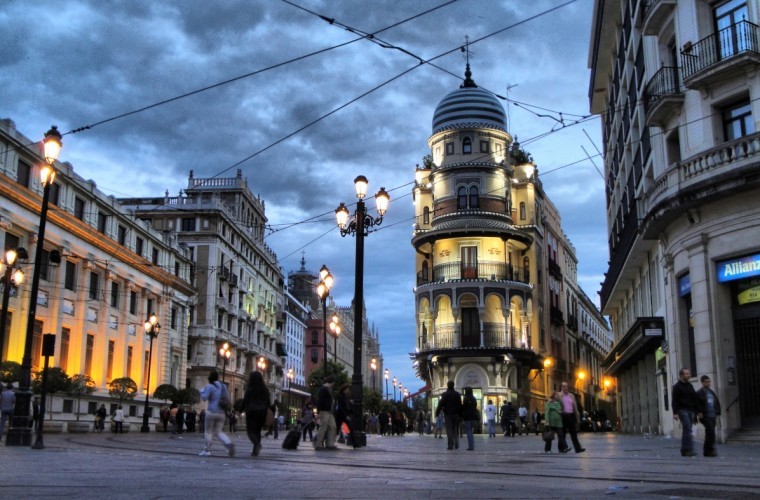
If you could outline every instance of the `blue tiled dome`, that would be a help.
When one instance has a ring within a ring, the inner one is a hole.
[[[479,88],[471,78],[469,64],[465,73],[466,78],[460,88],[448,94],[438,105],[433,116],[432,129],[434,134],[442,130],[453,128],[472,127],[478,127],[495,128],[506,132],[506,115],[503,107],[497,98],[491,93]]]

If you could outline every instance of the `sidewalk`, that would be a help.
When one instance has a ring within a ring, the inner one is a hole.
[[[446,451],[446,440],[412,434],[401,437],[368,436],[368,447],[356,450],[340,445],[337,451],[315,451],[307,441],[295,451],[281,450],[281,439],[264,439],[260,457],[250,457],[251,447],[245,433],[230,434],[237,446],[237,456],[229,459],[219,441],[214,443],[213,457],[203,458],[196,454],[204,447],[202,434],[183,434],[180,439],[164,433],[45,435],[45,450],[0,446],[0,498],[41,498],[67,496],[109,498],[177,497],[188,498],[443,498],[597,498],[610,496],[636,498],[760,498],[760,446],[734,444],[718,446],[718,458],[681,458],[678,440],[659,437],[582,433],[580,439],[587,452],[545,455],[540,437],[531,435],[512,438],[476,436],[475,451],[466,451],[466,440],[460,441],[460,450]]]

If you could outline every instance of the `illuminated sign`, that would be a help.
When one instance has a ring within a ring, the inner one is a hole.
[[[760,276],[760,254],[753,255],[724,261],[716,263],[716,270],[719,282],[727,282],[756,276]]]
[[[690,275],[688,274],[678,279],[679,292],[679,296],[683,297],[690,294],[691,292]]]
[[[738,305],[743,305],[753,303],[760,302],[760,278],[756,278],[738,284],[737,291],[738,291],[737,300]]]

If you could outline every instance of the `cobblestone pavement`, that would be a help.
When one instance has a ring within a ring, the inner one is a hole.
[[[211,457],[197,456],[203,445],[202,434],[183,434],[180,440],[169,434],[132,432],[125,434],[45,434],[45,450],[0,445],[0,498],[199,498],[511,498],[596,498],[603,497],[760,499],[760,446],[741,444],[718,445],[719,458],[680,457],[679,440],[658,437],[587,433],[579,435],[587,452],[544,455],[540,436],[495,437],[476,436],[475,451],[465,451],[466,440],[460,441],[461,450],[446,451],[446,440],[412,434],[401,437],[368,436],[368,447],[355,450],[341,445],[334,451],[317,451],[307,442],[294,451],[282,450],[280,440],[265,439],[260,457],[250,457],[251,447],[244,431],[232,435],[238,454],[231,459],[217,440]]]

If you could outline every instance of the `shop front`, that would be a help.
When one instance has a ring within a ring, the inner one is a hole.
[[[740,407],[741,428],[760,427],[760,360],[760,253],[757,253],[716,262],[716,274],[718,283],[730,291],[735,353],[726,359],[726,384],[730,386],[738,386],[738,397],[722,403],[730,412],[734,406]]]

